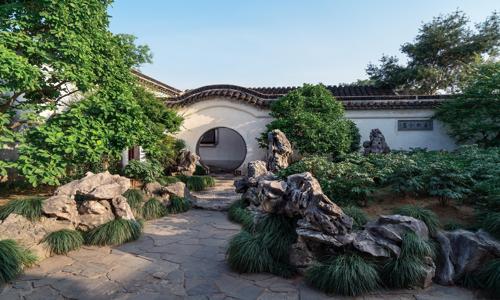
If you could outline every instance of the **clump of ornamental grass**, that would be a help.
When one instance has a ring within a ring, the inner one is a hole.
[[[164,204],[157,199],[155,198],[151,198],[146,202],[145,202],[142,208],[142,215],[144,219],[148,220],[157,219],[166,216],[168,213],[168,211]]]
[[[477,280],[480,284],[480,287],[485,290],[488,294],[492,296],[496,296],[500,295],[500,257],[489,261],[482,266],[477,274]]]
[[[345,214],[349,216],[353,219],[353,228],[356,229],[360,229],[366,224],[368,220],[368,216],[366,214],[363,210],[356,206],[348,206],[344,208],[342,208],[342,209]]]
[[[243,228],[247,230],[251,230],[253,225],[253,214],[245,208],[249,205],[243,200],[241,199],[236,201],[229,207],[228,214],[228,218],[232,221],[241,224]]]
[[[375,265],[356,254],[349,253],[339,255],[328,260],[324,263],[318,264],[311,267],[306,271],[305,279],[308,284],[326,293],[347,296],[355,296],[371,292],[380,287],[380,279]]]
[[[0,207],[0,220],[5,220],[9,215],[13,213],[24,216],[26,218],[32,221],[38,220],[42,215],[42,204],[45,199],[38,197],[29,197],[31,198],[15,199],[10,201],[6,204]]]
[[[60,255],[62,254],[66,254],[71,251],[78,249],[83,245],[84,241],[83,237],[81,232],[75,230],[65,229],[64,229],[47,234],[42,241],[47,243],[52,254]]]
[[[208,187],[212,187],[215,186],[215,180],[214,178],[210,176],[206,176],[194,175],[192,176],[178,175],[178,178],[186,184],[188,189],[192,191],[201,191],[207,189]]]
[[[157,179],[158,183],[159,183],[164,186],[167,185],[179,182],[181,181],[180,179],[174,176],[164,176]]]
[[[28,267],[32,265],[37,261],[37,257],[28,250],[23,248],[19,245],[13,240],[0,240],[0,283],[5,283],[10,281],[22,273],[24,267]]]
[[[120,245],[127,242],[135,240],[139,238],[142,232],[142,223],[135,220],[116,219],[101,225],[89,231],[85,235],[85,243],[89,245],[104,246],[108,245],[111,246]]]
[[[489,212],[482,215],[481,214],[480,221],[480,227],[487,231],[494,236],[499,239],[500,239],[500,212]]]
[[[396,214],[408,216],[420,220],[425,223],[428,229],[431,236],[435,235],[440,225],[438,217],[433,211],[418,206],[410,205],[406,205],[400,207],[393,210],[393,213]]]
[[[135,217],[141,217],[142,215],[142,209],[144,197],[144,193],[141,191],[137,189],[129,189],[122,195],[126,198],[129,205],[130,206]]]
[[[383,280],[389,287],[396,288],[410,288],[415,286],[422,280],[425,275],[425,257],[433,257],[433,249],[429,243],[412,232],[407,232],[403,237],[400,256],[397,258],[392,259],[383,265],[381,273],[383,276]]]
[[[182,197],[175,196],[171,196],[171,201],[170,205],[167,208],[167,212],[173,214],[185,212],[189,210],[191,206],[189,201],[186,199]]]
[[[284,277],[291,277],[295,272],[294,268],[290,265],[288,258],[289,249],[296,240],[296,234],[294,228],[294,221],[283,216],[270,214],[260,220],[257,224],[251,231],[243,230],[230,241],[227,256],[230,267],[234,270],[241,273],[248,273],[269,272]]]

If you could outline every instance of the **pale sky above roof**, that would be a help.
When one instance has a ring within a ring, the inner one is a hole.
[[[116,0],[109,12],[112,17],[111,30],[116,33],[129,33],[138,37],[138,43],[149,45],[154,56],[153,63],[141,67],[142,72],[179,89],[191,89],[210,84],[233,84],[250,87],[263,86],[293,86],[309,83],[340,84],[366,78],[365,69],[368,62],[377,62],[382,54],[399,55],[400,45],[411,40],[415,37],[422,22],[428,22],[435,16],[461,9],[476,23],[482,21],[495,10],[500,11],[500,0],[420,0],[416,1],[386,0],[345,1],[335,0],[245,0]]]

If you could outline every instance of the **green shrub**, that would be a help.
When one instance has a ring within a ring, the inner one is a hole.
[[[0,220],[4,220],[12,213],[24,216],[26,218],[32,221],[37,220],[42,216],[42,204],[45,199],[38,197],[30,197],[32,198],[16,199],[10,201],[6,204],[0,207]]]
[[[283,216],[275,215],[266,215],[254,228],[253,233],[243,230],[230,241],[227,256],[228,263],[232,269],[238,272],[247,272],[251,273],[268,272],[284,277],[290,277],[296,272],[289,263],[288,258],[289,249],[296,240],[296,235],[294,227],[294,221]]]
[[[355,296],[374,291],[379,287],[380,279],[375,266],[361,257],[355,254],[341,254],[329,260],[323,264],[313,266],[307,270],[305,277],[306,282],[310,285],[326,293],[347,296]]]
[[[174,176],[164,176],[157,179],[158,183],[159,183],[164,186],[167,185],[179,182],[181,181],[180,179]]]
[[[82,234],[79,231],[67,229],[64,229],[57,231],[47,234],[42,241],[47,243],[50,249],[51,253],[57,255],[66,254],[71,251],[78,249],[83,245],[84,241]]]
[[[0,240],[0,283],[5,283],[10,281],[19,275],[22,271],[24,267],[30,266],[36,262],[37,258],[29,251],[20,246],[13,240]]]
[[[157,219],[166,216],[168,213],[168,211],[164,204],[157,199],[155,198],[151,198],[146,202],[145,202],[142,208],[142,215],[144,219],[148,220]]]
[[[163,170],[161,166],[155,161],[145,160],[147,161],[131,160],[125,168],[124,171],[125,176],[135,179],[140,180],[146,183],[154,182],[155,181],[162,176]]]
[[[135,240],[139,238],[142,232],[142,224],[139,222],[134,220],[116,219],[109,222],[99,226],[85,233],[84,238],[87,245],[105,246],[107,245],[111,246],[120,245],[127,242]]]
[[[433,257],[433,248],[425,241],[412,232],[408,232],[403,237],[400,257],[392,259],[383,265],[381,272],[383,280],[388,287],[397,288],[411,288],[416,286],[422,280],[425,275],[425,269],[424,258],[427,256]]]
[[[485,265],[483,265],[477,274],[477,280],[480,284],[480,287],[486,291],[489,294],[496,297],[500,294],[500,259],[499,258],[488,261]]]
[[[361,146],[360,143],[361,139],[361,135],[357,126],[352,120],[347,120],[347,122],[349,126],[349,133],[351,141],[349,149],[350,152],[358,152]]]
[[[393,213],[396,214],[408,216],[423,221],[426,225],[428,229],[431,236],[434,236],[439,228],[440,225],[438,216],[432,211],[418,206],[410,205],[406,205],[397,208],[393,210]]]
[[[189,210],[191,206],[189,201],[183,197],[171,196],[171,202],[169,206],[167,208],[167,213],[175,214],[185,212]]]
[[[141,191],[137,189],[129,189],[122,195],[127,198],[127,201],[132,210],[134,214],[134,216],[138,218],[142,216],[142,208],[144,201],[144,193]]]
[[[208,173],[206,169],[202,166],[200,165],[196,165],[195,168],[195,173],[194,171],[193,175],[198,175],[202,176],[204,175],[208,175]]]
[[[455,221],[449,221],[443,225],[443,229],[447,231],[453,231],[459,229],[465,229],[464,225],[461,224]]]
[[[215,186],[215,180],[213,177],[209,176],[202,176],[194,175],[192,176],[178,175],[178,178],[186,184],[188,189],[192,191],[201,191],[206,189],[206,188]]]
[[[367,223],[368,219],[368,217],[364,211],[358,207],[354,206],[348,206],[343,208],[342,207],[343,212],[347,215],[351,217],[353,220],[353,228],[356,229],[360,229]]]
[[[244,229],[249,230],[253,227],[253,222],[254,224],[252,213],[245,208],[249,205],[243,200],[241,199],[236,201],[229,207],[228,214],[228,218],[232,221],[238,223],[242,225]]]

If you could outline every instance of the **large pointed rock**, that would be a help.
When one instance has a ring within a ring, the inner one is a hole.
[[[88,200],[81,203],[78,209],[79,212],[80,222],[78,226],[79,230],[88,231],[115,219],[114,213],[110,203],[106,200]]]
[[[80,223],[80,220],[76,202],[73,198],[68,195],[64,194],[59,194],[46,199],[42,204],[42,213],[50,217],[54,217],[60,219],[67,220],[76,226]]]
[[[272,172],[276,172],[287,167],[288,167],[290,158],[293,153],[293,150],[291,144],[284,133],[280,130],[276,129],[268,133],[268,139],[267,162],[267,169]]]

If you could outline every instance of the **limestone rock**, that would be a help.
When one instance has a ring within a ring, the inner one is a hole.
[[[276,179],[272,172],[267,171],[266,162],[259,160],[255,160],[257,161],[252,161],[248,163],[247,168],[247,175],[241,179],[235,180],[234,184],[237,193],[245,193],[249,187],[257,187],[259,182],[260,181],[265,179],[270,180]]]
[[[436,250],[436,264],[437,264],[435,280],[438,283],[442,285],[454,285],[453,278],[455,273],[453,264],[452,260],[452,251],[450,242],[443,231],[436,232],[435,238],[439,245]]]
[[[121,219],[130,220],[135,220],[133,213],[128,203],[127,199],[123,196],[120,195],[112,199],[111,203],[114,209],[115,216]]]
[[[267,175],[268,174],[268,170],[266,166],[266,162],[259,160],[255,160],[257,161],[252,161],[248,163],[247,168],[247,177],[252,178],[256,178]]]
[[[167,194],[171,196],[175,196],[183,198],[189,199],[189,191],[187,188],[186,184],[182,182],[175,182],[177,183],[172,183],[167,185],[163,187],[162,191]]]
[[[281,130],[276,129],[268,133],[268,139],[267,162],[267,169],[272,172],[276,172],[289,166],[289,159],[293,152],[291,144],[285,135]]]
[[[455,281],[468,272],[476,271],[482,264],[491,259],[500,257],[500,243],[497,241],[487,233],[481,230],[474,232],[463,230],[456,230],[451,232],[445,232],[444,235],[448,240],[451,248],[450,259],[453,264],[454,271],[453,280]],[[439,241],[441,251],[445,252],[448,244],[444,238]],[[438,274],[442,274],[442,271],[438,269]],[[448,278],[439,278],[443,280]]]
[[[297,269],[302,275],[308,267],[312,266],[315,260],[314,254],[312,252],[308,247],[307,243],[300,237],[296,240],[298,241],[292,245],[289,254],[289,260],[291,265],[297,268]]]
[[[77,210],[80,214],[80,222],[78,228],[85,231],[93,229],[99,226],[115,219],[114,213],[110,203],[106,200],[88,200],[82,202]]]
[[[122,194],[131,187],[130,182],[128,178],[117,175],[113,175],[106,171],[101,173],[95,174],[91,172],[88,172],[85,177],[71,182],[60,187],[55,191],[55,195],[65,195],[69,197],[74,197],[77,193],[91,199],[111,199],[117,195]]]
[[[179,154],[178,158],[177,159],[177,171],[183,175],[192,176],[196,169],[197,164],[200,159],[200,157],[194,153],[188,150],[182,150]]]
[[[108,199],[112,199],[123,194],[128,188],[124,189],[125,187],[120,185],[117,183],[113,182],[113,183],[106,184],[95,187],[91,192],[86,195],[89,197],[95,199],[105,200]]]
[[[424,267],[425,275],[422,279],[417,285],[419,287],[424,289],[430,287],[432,284],[432,280],[435,276],[436,267],[432,258],[430,257],[425,257],[424,260]]]
[[[258,194],[257,198],[260,205],[261,210],[267,213],[279,213],[284,208],[285,202],[284,196],[286,195],[287,191],[287,183],[284,181],[279,181],[275,180],[271,181],[267,180],[263,180],[259,182],[257,190],[258,190]]]
[[[10,214],[0,225],[0,240],[9,239],[15,240],[19,244],[27,249],[32,251],[40,260],[50,256],[50,252],[46,244],[41,242],[46,235],[52,232],[64,229],[74,229],[73,225],[69,222],[56,220],[55,218],[50,218],[42,217],[40,220],[33,222],[20,215],[14,214]]]
[[[307,225],[307,229],[313,229],[317,231],[331,236],[348,234],[351,231],[353,222],[352,218],[343,213],[342,209],[334,203],[323,193],[318,181],[308,172],[292,175],[287,178],[287,201],[285,207],[286,214],[291,217],[296,216],[302,217],[304,221],[300,227],[303,227]]]
[[[163,186],[160,183],[156,182],[149,182],[151,183],[146,183],[143,188],[144,191],[147,196],[152,197],[158,196],[162,194],[162,190]]]
[[[76,201],[68,195],[64,194],[60,194],[51,197],[42,202],[42,213],[50,217],[55,217],[59,219],[67,220],[76,225],[78,225],[80,221],[77,206]]]
[[[363,143],[364,150],[364,154],[366,155],[372,153],[389,153],[390,149],[386,142],[385,138],[381,131],[377,128],[378,129],[372,129],[370,133],[370,140]]]

